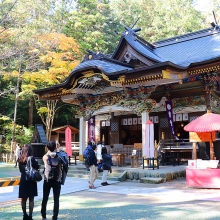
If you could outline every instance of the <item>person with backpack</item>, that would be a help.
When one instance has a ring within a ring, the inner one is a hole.
[[[61,188],[62,180],[62,175],[63,163],[59,158],[57,154],[57,150],[59,146],[57,146],[56,142],[52,141],[49,141],[47,145],[48,152],[43,156],[43,160],[45,168],[44,171],[43,195],[43,198],[41,206],[41,210],[42,220],[46,220],[46,208],[51,187],[53,190],[53,195],[54,203],[52,220],[57,220],[59,211],[59,201]]]
[[[111,173],[112,171],[111,166],[113,165],[112,160],[112,155],[111,155],[107,153],[107,149],[106,147],[102,147],[102,158],[103,170],[102,181],[101,185],[104,186],[110,185],[111,184],[107,183],[107,177],[109,171]]]
[[[21,176],[19,186],[19,191],[18,196],[21,200],[21,204],[23,213],[23,220],[32,220],[32,217],[34,205],[34,197],[39,195],[38,194],[37,183],[32,181],[29,181],[26,177],[26,169],[28,158],[28,157],[32,156],[31,159],[31,164],[33,168],[38,169],[39,169],[39,166],[37,160],[31,155],[33,155],[33,151],[31,145],[27,144],[25,144],[23,148],[22,153],[18,160],[19,165],[19,169],[21,173]],[[29,216],[26,211],[27,199],[29,202]]]
[[[94,189],[95,187],[94,188],[94,183],[98,175],[98,172],[97,165],[98,167],[96,155],[97,147],[96,145],[92,145],[92,150],[90,150],[88,157],[89,168],[90,170],[89,186],[90,189]]]
[[[92,150],[92,141],[91,143],[89,140],[88,145],[85,149],[83,153],[83,157],[84,159],[85,165],[89,172],[89,165],[90,167],[88,159],[89,154]]]

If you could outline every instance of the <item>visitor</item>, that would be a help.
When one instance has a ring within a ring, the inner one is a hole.
[[[37,183],[26,179],[26,174],[25,170],[27,162],[29,156],[32,156],[32,149],[31,145],[27,144],[25,144],[23,148],[22,153],[19,159],[18,158],[19,168],[21,175],[19,187],[19,196],[17,197],[21,198],[21,205],[23,213],[23,220],[32,220],[32,217],[34,205],[34,197],[37,196],[38,196]],[[38,163],[33,156],[31,159],[32,167],[36,169],[39,169],[39,167]],[[29,200],[29,216],[26,211],[26,207],[27,199]]]
[[[46,209],[49,196],[51,188],[53,189],[53,201],[54,199],[53,213],[52,220],[57,220],[59,211],[59,201],[61,188],[62,176],[62,171],[63,167],[62,163],[57,154],[57,149],[60,147],[54,141],[50,141],[47,145],[48,152],[43,156],[44,168],[44,173],[43,194],[43,198],[41,206],[41,211],[42,219],[44,220],[48,219],[46,217]]]
[[[15,157],[15,166],[13,167],[17,167],[18,161],[21,155],[22,151],[22,150],[19,143],[16,144]]]
[[[102,147],[102,162],[103,170],[102,181],[101,185],[104,186],[110,185],[111,184],[107,183],[107,179],[108,173],[109,172],[111,173],[112,171],[111,166],[113,165],[112,160],[112,155],[111,155],[107,153],[107,149],[106,147]]]
[[[98,172],[97,165],[98,167],[96,155],[97,147],[96,145],[92,145],[92,151],[90,152],[89,159],[89,165],[90,165],[89,167],[90,171],[89,186],[90,189],[94,189],[95,187],[94,188],[94,183],[98,175]]]
[[[102,143],[102,141],[98,141],[97,146],[97,155],[95,156],[97,156],[98,170],[100,172],[104,171],[103,170],[102,167],[102,153],[101,155],[102,149],[104,146]]]

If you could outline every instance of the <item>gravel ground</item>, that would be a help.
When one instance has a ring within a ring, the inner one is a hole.
[[[62,195],[60,199],[60,209],[59,220],[65,220],[67,219],[74,220],[131,220],[129,219],[138,220],[150,219],[163,220],[216,220],[220,219],[220,213],[219,209],[220,203],[219,201],[202,200],[190,199],[187,201],[179,199],[178,201],[172,196],[172,192],[177,190],[191,192],[192,194],[203,193],[214,193],[219,191],[208,189],[188,189],[185,185],[185,179],[181,179],[161,184],[144,184],[133,181],[130,181],[115,183],[114,186],[122,189],[127,188],[143,189],[147,188],[152,189],[168,189],[171,193],[170,197],[165,201],[158,196],[140,196],[122,195],[111,193],[95,192],[97,191],[88,190]],[[11,205],[13,206],[1,207],[0,210],[0,219],[21,220],[22,213],[20,205]],[[33,220],[41,220],[40,211],[40,206],[41,202],[38,200],[35,204]],[[48,219],[51,219],[53,204],[51,198],[48,203]]]

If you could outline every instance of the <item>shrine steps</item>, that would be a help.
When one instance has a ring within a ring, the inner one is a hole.
[[[89,179],[90,171],[85,168],[85,166],[71,166],[70,165],[69,170],[67,175],[70,177],[81,178],[85,179]],[[112,172],[113,173],[108,173],[108,180],[119,181],[125,181],[126,179],[126,171],[122,170],[115,170],[113,167]],[[101,179],[102,177],[102,172],[99,172],[97,179]]]
[[[166,182],[166,179],[165,178],[157,177],[145,177],[140,179],[140,183],[157,184],[158,184]]]
[[[186,174],[186,167],[187,166],[184,165],[180,166],[162,166],[158,169],[152,170],[154,169],[144,169],[140,166],[139,168],[132,168],[129,166],[121,167],[113,166],[112,169],[112,173],[108,173],[108,178],[109,180],[120,181],[137,181],[141,183],[156,184],[172,181],[172,180],[181,178],[185,178]],[[89,179],[89,171],[86,169],[84,164],[77,163],[77,165],[71,165],[68,174],[68,176],[78,178],[84,178]],[[102,179],[102,173],[101,171],[98,175],[98,179]]]

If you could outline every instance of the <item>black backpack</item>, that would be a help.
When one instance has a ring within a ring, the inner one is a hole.
[[[60,171],[60,161],[57,155],[53,158],[52,157],[48,155],[48,163],[51,167],[51,169],[49,173],[49,178],[50,180],[54,180],[57,181],[59,177]]]

